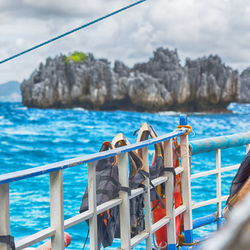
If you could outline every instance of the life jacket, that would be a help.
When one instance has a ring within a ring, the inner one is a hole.
[[[96,172],[96,200],[97,206],[112,199],[117,198],[118,194],[121,189],[121,186],[118,181],[118,172],[117,157],[112,157],[104,159],[95,162]],[[112,244],[116,227],[116,222],[118,213],[118,209],[119,208],[115,207],[109,210],[102,213],[97,216],[98,238],[98,245],[100,249],[101,244],[106,247]],[[81,205],[80,209],[80,213],[84,212],[84,211],[88,210],[88,187],[87,187],[83,196]],[[110,142],[106,141],[101,146],[100,152],[112,149],[112,146]]]
[[[226,216],[231,208],[238,204],[239,202],[243,200],[243,199],[250,190],[250,151],[249,151],[243,160],[238,170],[236,175],[233,180],[230,189],[230,194],[226,202],[226,207],[224,208],[223,215]]]
[[[16,250],[15,244],[14,237],[10,235],[0,235],[0,243],[6,244],[7,245],[7,249]]]
[[[128,192],[132,189],[140,187],[145,179],[144,175],[140,174],[140,170],[142,167],[143,162],[136,152],[132,151],[128,153],[129,157],[129,188],[122,187],[119,182],[118,173],[118,158],[117,156],[97,161],[96,163],[96,199],[97,205],[99,205],[110,200],[118,197],[121,190]],[[114,238],[120,238],[120,228],[119,209],[117,206],[102,213],[97,216],[98,234],[98,243],[99,249],[103,244],[103,247],[107,247],[111,245]],[[130,200],[130,211],[131,235],[132,237],[138,233],[144,230],[143,217],[143,199],[136,197]],[[127,140],[113,140],[113,145],[109,142],[104,142],[99,152],[108,150],[117,147],[127,145]],[[86,188],[82,201],[80,209],[80,214],[88,209],[88,192]]]
[[[139,233],[143,231],[145,228],[144,216],[143,212],[144,204],[144,199],[143,194],[140,195],[135,197],[131,199],[130,200],[130,216],[131,238],[135,236]],[[143,183],[145,179],[145,176],[143,170],[143,161],[141,157],[134,151],[130,151],[132,152],[129,152],[129,185],[130,189],[135,189],[140,187],[144,187]],[[112,144],[115,148],[123,146],[128,145],[130,144],[126,137],[121,133],[117,135],[116,135],[114,139],[112,140]],[[120,232],[118,229],[116,232],[116,238],[120,238]]]
[[[151,201],[153,213],[153,222],[155,223],[161,219],[166,216],[166,209],[164,204],[166,204],[165,197],[162,191],[166,189],[163,183],[157,187],[157,192],[151,192]],[[150,179],[154,179],[162,175],[164,171],[173,170],[165,168],[164,163],[164,154],[162,142],[154,145],[155,150],[152,162],[152,164],[149,168]],[[146,123],[143,123],[138,133],[138,137],[137,142],[147,140],[149,136],[153,138],[157,137],[156,133],[152,126],[151,126]],[[175,187],[174,192],[175,204],[175,208],[176,208],[183,204],[182,198],[180,177],[179,175],[175,176],[174,170],[173,172],[175,179]],[[155,232],[155,236],[158,246],[162,247],[167,245],[167,225]],[[173,140],[173,162],[174,168],[179,167],[179,162],[178,157],[175,150],[178,146],[177,140]],[[181,228],[182,220],[181,215],[178,215],[175,220],[176,228],[176,232],[177,240],[181,233]],[[142,156],[142,151],[140,148],[138,151],[139,156]],[[160,195],[161,199],[158,199]]]

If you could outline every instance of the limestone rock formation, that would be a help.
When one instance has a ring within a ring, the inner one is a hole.
[[[187,73],[185,68],[180,65],[180,61],[178,55],[177,50],[171,51],[167,49],[159,48],[154,52],[154,56],[146,63],[136,64],[133,69],[133,70],[141,72],[150,75],[158,80],[161,85],[170,92],[171,98],[171,102],[167,103],[171,106],[185,103],[188,99],[190,90],[189,91],[189,86],[187,83]]]
[[[120,109],[144,111],[174,110],[197,111],[205,111],[218,108],[226,108],[228,103],[238,101],[240,89],[240,83],[238,73],[223,64],[218,56],[212,56],[200,58],[196,60],[187,59],[185,66],[181,66],[177,50],[172,51],[168,49],[158,48],[148,62],[137,64],[130,68],[120,61],[115,61],[113,69],[107,59],[95,59],[93,54],[88,54],[86,60],[79,63],[71,60],[67,63],[63,54],[54,58],[48,58],[45,64],[41,63],[38,69],[33,72],[29,79],[25,80],[22,84],[21,88],[24,105],[29,107],[48,108],[62,108],[81,107],[89,109],[96,109],[109,110]]]
[[[208,110],[219,108],[224,108],[231,102],[238,101],[240,89],[240,82],[238,72],[233,70],[229,67],[226,67],[218,56],[212,56],[195,59],[197,60],[186,59],[186,63],[184,67],[180,64],[177,51],[171,51],[167,49],[159,48],[154,53],[154,57],[149,60],[149,62],[135,65],[133,70],[138,70],[154,77],[169,91],[173,102],[170,108],[175,109],[181,109],[193,111]]]
[[[240,96],[239,101],[243,103],[250,103],[250,67],[249,67],[242,72],[240,76],[241,82]]]
[[[194,105],[198,104],[202,108],[209,107],[214,108],[213,107],[227,106],[230,102],[234,102],[238,101],[240,89],[240,82],[238,72],[233,70],[229,67],[226,67],[221,61],[220,57],[216,55],[217,56],[212,56],[200,58],[196,60],[186,59],[186,66],[188,74],[188,82],[190,87],[190,91],[189,102],[194,104]]]

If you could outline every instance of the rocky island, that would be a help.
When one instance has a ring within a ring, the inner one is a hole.
[[[246,94],[245,88],[242,89],[239,73],[223,63],[218,55],[199,58],[195,60],[187,58],[184,66],[181,65],[177,50],[171,50],[162,48],[158,48],[148,62],[135,64],[133,67],[129,67],[120,61],[115,61],[114,66],[106,59],[96,59],[93,54],[77,54],[83,57],[75,57],[77,53],[68,57],[61,55],[54,58],[48,58],[45,64],[41,63],[38,68],[32,74],[29,79],[23,81],[21,87],[23,104],[28,107],[47,108],[63,108],[82,107],[86,109],[103,110],[126,110],[147,111],[152,112],[166,110],[195,111],[208,111],[213,112],[225,110],[228,104],[232,102],[236,102],[240,100],[248,102],[249,98]],[[243,74],[244,79],[250,78],[250,70]],[[241,89],[245,94],[240,95]]]

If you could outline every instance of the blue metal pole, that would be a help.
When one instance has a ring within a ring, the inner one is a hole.
[[[235,147],[250,144],[250,132],[246,133],[241,133],[233,135],[216,137],[212,138],[204,139],[190,142],[191,149],[191,153],[192,155],[200,153],[214,151],[218,149],[218,148],[223,149],[231,147]]]
[[[187,115],[185,114],[180,115],[180,116],[179,120],[180,118],[179,125],[187,125],[188,124]]]
[[[222,225],[223,219],[222,217],[218,217],[217,220],[217,230],[219,230],[220,229]]]
[[[170,250],[177,250],[177,248],[176,244],[168,244],[168,245],[167,249]]]
[[[216,214],[211,214],[209,215],[198,218],[194,220],[193,221],[193,229],[194,229],[210,224],[219,220],[218,219],[216,216]]]

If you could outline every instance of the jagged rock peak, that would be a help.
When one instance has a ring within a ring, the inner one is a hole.
[[[180,58],[179,60],[177,49],[173,50],[165,49],[161,47],[154,51],[153,57],[149,59],[149,61],[145,63],[141,63],[135,64],[134,68],[132,69],[152,75],[157,75],[159,72],[164,71],[175,70],[181,67],[180,62]]]
[[[249,67],[242,72],[240,76],[241,82],[240,96],[239,101],[243,103],[250,103],[250,67]]]
[[[128,77],[130,72],[130,68],[123,63],[123,62],[116,60],[114,64],[114,72],[118,74],[121,77]]]
[[[221,58],[217,55],[209,55],[211,56],[199,58],[194,60],[187,58],[185,66],[187,68],[188,76],[188,81],[193,91],[191,95],[191,99],[195,100],[202,104],[213,104],[215,105],[221,103],[227,104],[231,102],[238,101],[240,89],[240,82],[238,72],[229,67],[222,63]]]

